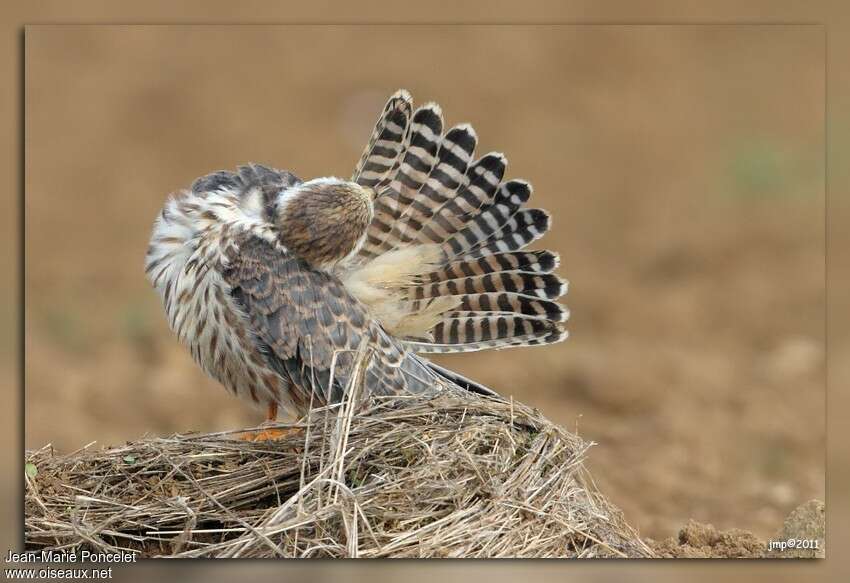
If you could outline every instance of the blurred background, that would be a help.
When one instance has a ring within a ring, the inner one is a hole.
[[[143,275],[143,260],[153,220],[168,193],[189,186],[196,176],[251,161],[291,170],[302,178],[350,174],[385,99],[400,86],[409,89],[417,102],[438,101],[449,125],[470,121],[479,133],[479,153],[501,150],[509,157],[508,176],[527,178],[534,186],[533,203],[552,211],[554,227],[538,245],[561,253],[561,274],[570,280],[571,338],[558,346],[445,357],[440,362],[542,411],[594,443],[588,464],[598,485],[645,537],[672,537],[690,517],[723,528],[745,528],[766,539],[797,504],[824,496],[824,34],[820,27],[688,26],[440,26],[38,27],[26,30],[25,447],[52,444],[66,453],[93,441],[107,446],[149,434],[226,429],[258,424],[263,414],[232,397],[200,371],[169,330],[158,299]]]

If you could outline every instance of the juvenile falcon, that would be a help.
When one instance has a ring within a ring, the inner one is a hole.
[[[146,257],[146,274],[161,297],[170,325],[204,371],[234,393],[266,408],[268,420],[275,419],[279,406],[300,417],[311,407],[340,402],[356,372],[362,396],[429,393],[451,385],[488,392],[483,388],[430,362],[419,354],[471,351],[553,343],[566,339],[567,308],[554,301],[566,292],[566,282],[552,273],[559,263],[555,252],[522,250],[549,229],[550,217],[544,210],[525,208],[532,189],[525,180],[503,180],[507,158],[496,152],[473,159],[478,137],[467,123],[445,130],[440,107],[432,102],[413,110],[411,96],[402,89],[389,99],[350,180],[328,177],[303,181],[291,173],[251,163],[235,172],[220,171],[197,179],[191,187],[169,198],[156,220]]]

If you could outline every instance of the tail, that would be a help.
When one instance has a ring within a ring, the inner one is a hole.
[[[496,391],[469,379],[455,372],[440,366],[430,361],[425,361],[429,369],[439,377],[448,381],[467,391],[486,396],[502,398]]]
[[[414,111],[409,93],[402,90],[393,95],[386,105],[352,179],[376,190],[375,213],[365,243],[352,263],[354,270],[406,248],[425,247],[438,249],[438,253],[422,253],[432,259],[418,269],[406,268],[416,274],[397,286],[392,301],[400,300],[403,311],[411,315],[426,314],[427,329],[403,332],[406,346],[420,353],[460,352],[555,343],[568,337],[564,325],[570,312],[556,300],[567,292],[567,282],[553,273],[560,260],[552,251],[524,251],[525,247],[544,235],[552,225],[550,215],[542,209],[525,207],[533,190],[525,180],[503,180],[508,159],[495,151],[473,159],[478,138],[470,124],[460,124],[444,132],[442,110],[435,104],[425,104]]]

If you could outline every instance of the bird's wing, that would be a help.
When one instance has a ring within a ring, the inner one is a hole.
[[[474,160],[477,137],[472,127],[464,123],[444,131],[441,107],[431,103],[414,110],[410,95],[402,89],[388,100],[352,178],[376,191],[375,215],[359,254],[345,266],[348,281],[377,280],[381,289],[390,289],[392,293],[379,294],[367,289],[362,297],[374,312],[394,315],[387,328],[406,340],[407,346],[419,352],[456,352],[551,343],[566,339],[567,308],[554,301],[566,292],[567,282],[553,274],[559,257],[551,251],[522,251],[529,244],[543,236],[550,226],[550,216],[545,210],[524,208],[531,194],[531,186],[523,180],[503,180],[508,160],[501,153],[489,153]],[[389,272],[388,281],[381,282],[380,274]],[[420,265],[410,259],[420,257]]]
[[[316,406],[340,401],[359,363],[363,362],[363,386],[370,395],[433,391],[434,376],[423,361],[405,349],[369,317],[363,305],[349,294],[341,282],[328,273],[312,269],[308,264],[256,236],[244,235],[238,242],[227,266],[222,269],[222,275],[231,288],[231,294],[247,317],[259,348],[276,371],[292,382],[293,397],[307,405],[312,401]]]

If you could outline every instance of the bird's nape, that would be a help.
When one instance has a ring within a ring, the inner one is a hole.
[[[272,220],[279,233],[279,240],[287,249],[316,268],[327,269],[358,251],[363,242],[374,212],[373,207],[374,191],[370,188],[336,178],[319,178],[298,184],[280,192],[277,198]]]

